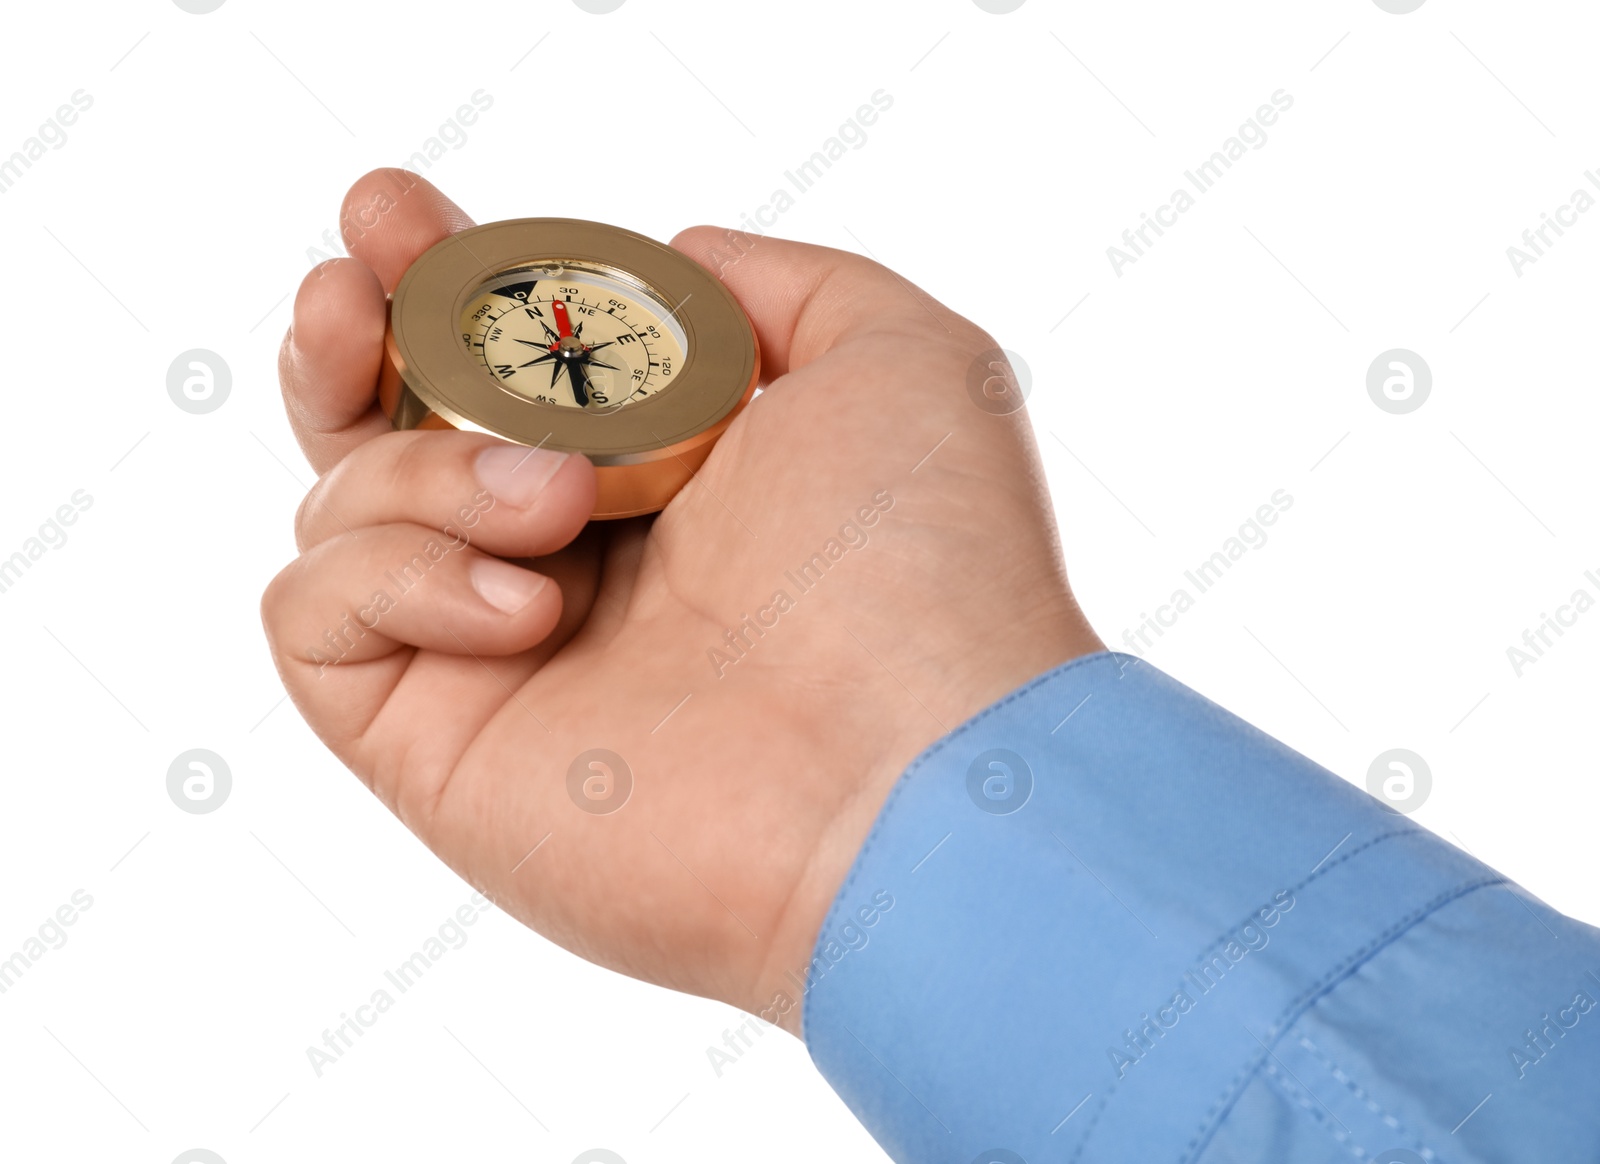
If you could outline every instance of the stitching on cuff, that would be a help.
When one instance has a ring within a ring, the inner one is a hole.
[[[1289,1003],[1270,1024],[1262,1041],[1269,1048],[1267,1052],[1245,1063],[1208,1109],[1180,1159],[1183,1164],[1193,1164],[1214,1133],[1222,1117],[1237,1099],[1248,1079],[1258,1073],[1271,1055],[1270,1046],[1281,1039],[1287,1026],[1362,964],[1429,915],[1455,900],[1487,886],[1509,883],[1509,879],[1496,874],[1464,883],[1442,893],[1391,925],[1348,956]]]
[[[1306,1118],[1326,1133],[1341,1148],[1358,1160],[1365,1160],[1371,1155],[1366,1149],[1353,1141],[1352,1134],[1346,1129],[1329,1126],[1328,1114],[1320,1109],[1320,1101],[1313,1103],[1315,1097],[1303,1084],[1273,1063],[1267,1062],[1261,1072],[1275,1084],[1281,1096],[1296,1106]]]
[[[1338,859],[1318,868],[1289,890],[1290,894],[1298,894],[1308,885],[1347,861],[1383,842],[1397,838],[1431,840],[1438,840],[1432,834],[1415,825],[1381,834],[1355,847]],[[1084,1125],[1068,1164],[1075,1164],[1087,1146],[1097,1125],[1120,1086],[1120,1079],[1111,1084],[1102,1094]],[[1253,913],[1247,913],[1243,918],[1206,945],[1185,965],[1193,965],[1205,962],[1213,951],[1218,950],[1253,917]]]
[[[1411,839],[1435,839],[1432,834],[1415,825],[1380,834],[1360,844],[1336,860],[1323,866],[1289,888],[1290,895],[1296,895],[1308,885],[1357,855],[1383,842],[1400,837]],[[1224,945],[1246,923],[1254,916],[1252,912],[1207,944],[1191,962],[1205,961],[1208,954]]]
[[[1400,1119],[1379,1103],[1367,1089],[1363,1087],[1332,1059],[1330,1055],[1312,1041],[1303,1028],[1296,1026],[1287,1032],[1326,1069],[1335,1081],[1342,1085],[1371,1113],[1396,1135],[1407,1139],[1409,1147],[1434,1164],[1445,1164],[1442,1157],[1406,1128]],[[1366,1159],[1371,1153],[1358,1149],[1359,1158]]]

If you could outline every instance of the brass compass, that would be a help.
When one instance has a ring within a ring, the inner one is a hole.
[[[409,267],[391,298],[379,402],[397,428],[455,428],[486,432],[520,444],[585,454],[596,466],[599,489],[594,518],[620,518],[661,510],[702,464],[713,445],[754,393],[759,377],[759,346],[747,316],[721,282],[689,257],[642,235],[618,227],[572,219],[534,218],[491,223],[454,234],[426,251]]]

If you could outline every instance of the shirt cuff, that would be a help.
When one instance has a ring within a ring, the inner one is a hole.
[[[1014,692],[928,749],[895,785],[819,933],[804,989],[804,1035],[819,1070],[893,1158],[905,1162],[1198,1160],[1265,1069],[1276,1072],[1298,1022],[1348,977],[1442,908],[1506,879],[1150,665],[1125,654],[1099,653],[1075,660]],[[1375,1021],[1424,1026],[1411,999]],[[1597,958],[1594,932],[1545,911],[1575,932]],[[1328,1153],[1293,1159],[1349,1159],[1333,1131]],[[1538,1011],[1509,1020],[1509,1037],[1537,1018]]]

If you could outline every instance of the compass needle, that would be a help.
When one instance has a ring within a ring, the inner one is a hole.
[[[568,375],[572,383],[574,395],[580,407],[587,407],[590,399],[589,386],[584,361],[575,359],[567,364]]]

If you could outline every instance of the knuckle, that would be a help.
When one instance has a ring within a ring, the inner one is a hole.
[[[270,644],[276,641],[276,631],[285,620],[287,609],[292,600],[292,596],[299,574],[298,559],[279,571],[267,584],[263,591],[259,605],[259,611],[263,627]]]
[[[332,488],[352,458],[348,457],[313,484],[302,499],[297,507],[294,519],[294,531],[297,551],[303,554],[322,539],[323,514],[327,512],[323,496]]]
[[[428,480],[438,462],[440,445],[426,438],[435,434],[413,431],[387,433],[373,441],[374,446],[383,444],[385,454],[376,474],[380,479],[374,483],[380,486],[386,495],[405,497],[417,491],[417,482]]]
[[[418,492],[415,482],[425,478],[436,459],[423,438],[431,434],[401,431],[381,434],[354,449],[326,473],[312,486],[297,508],[295,520],[296,545],[302,553],[341,531],[331,527],[336,521],[342,530],[345,521],[358,526],[368,524],[363,515],[374,507],[362,497],[398,498],[403,501]]]

